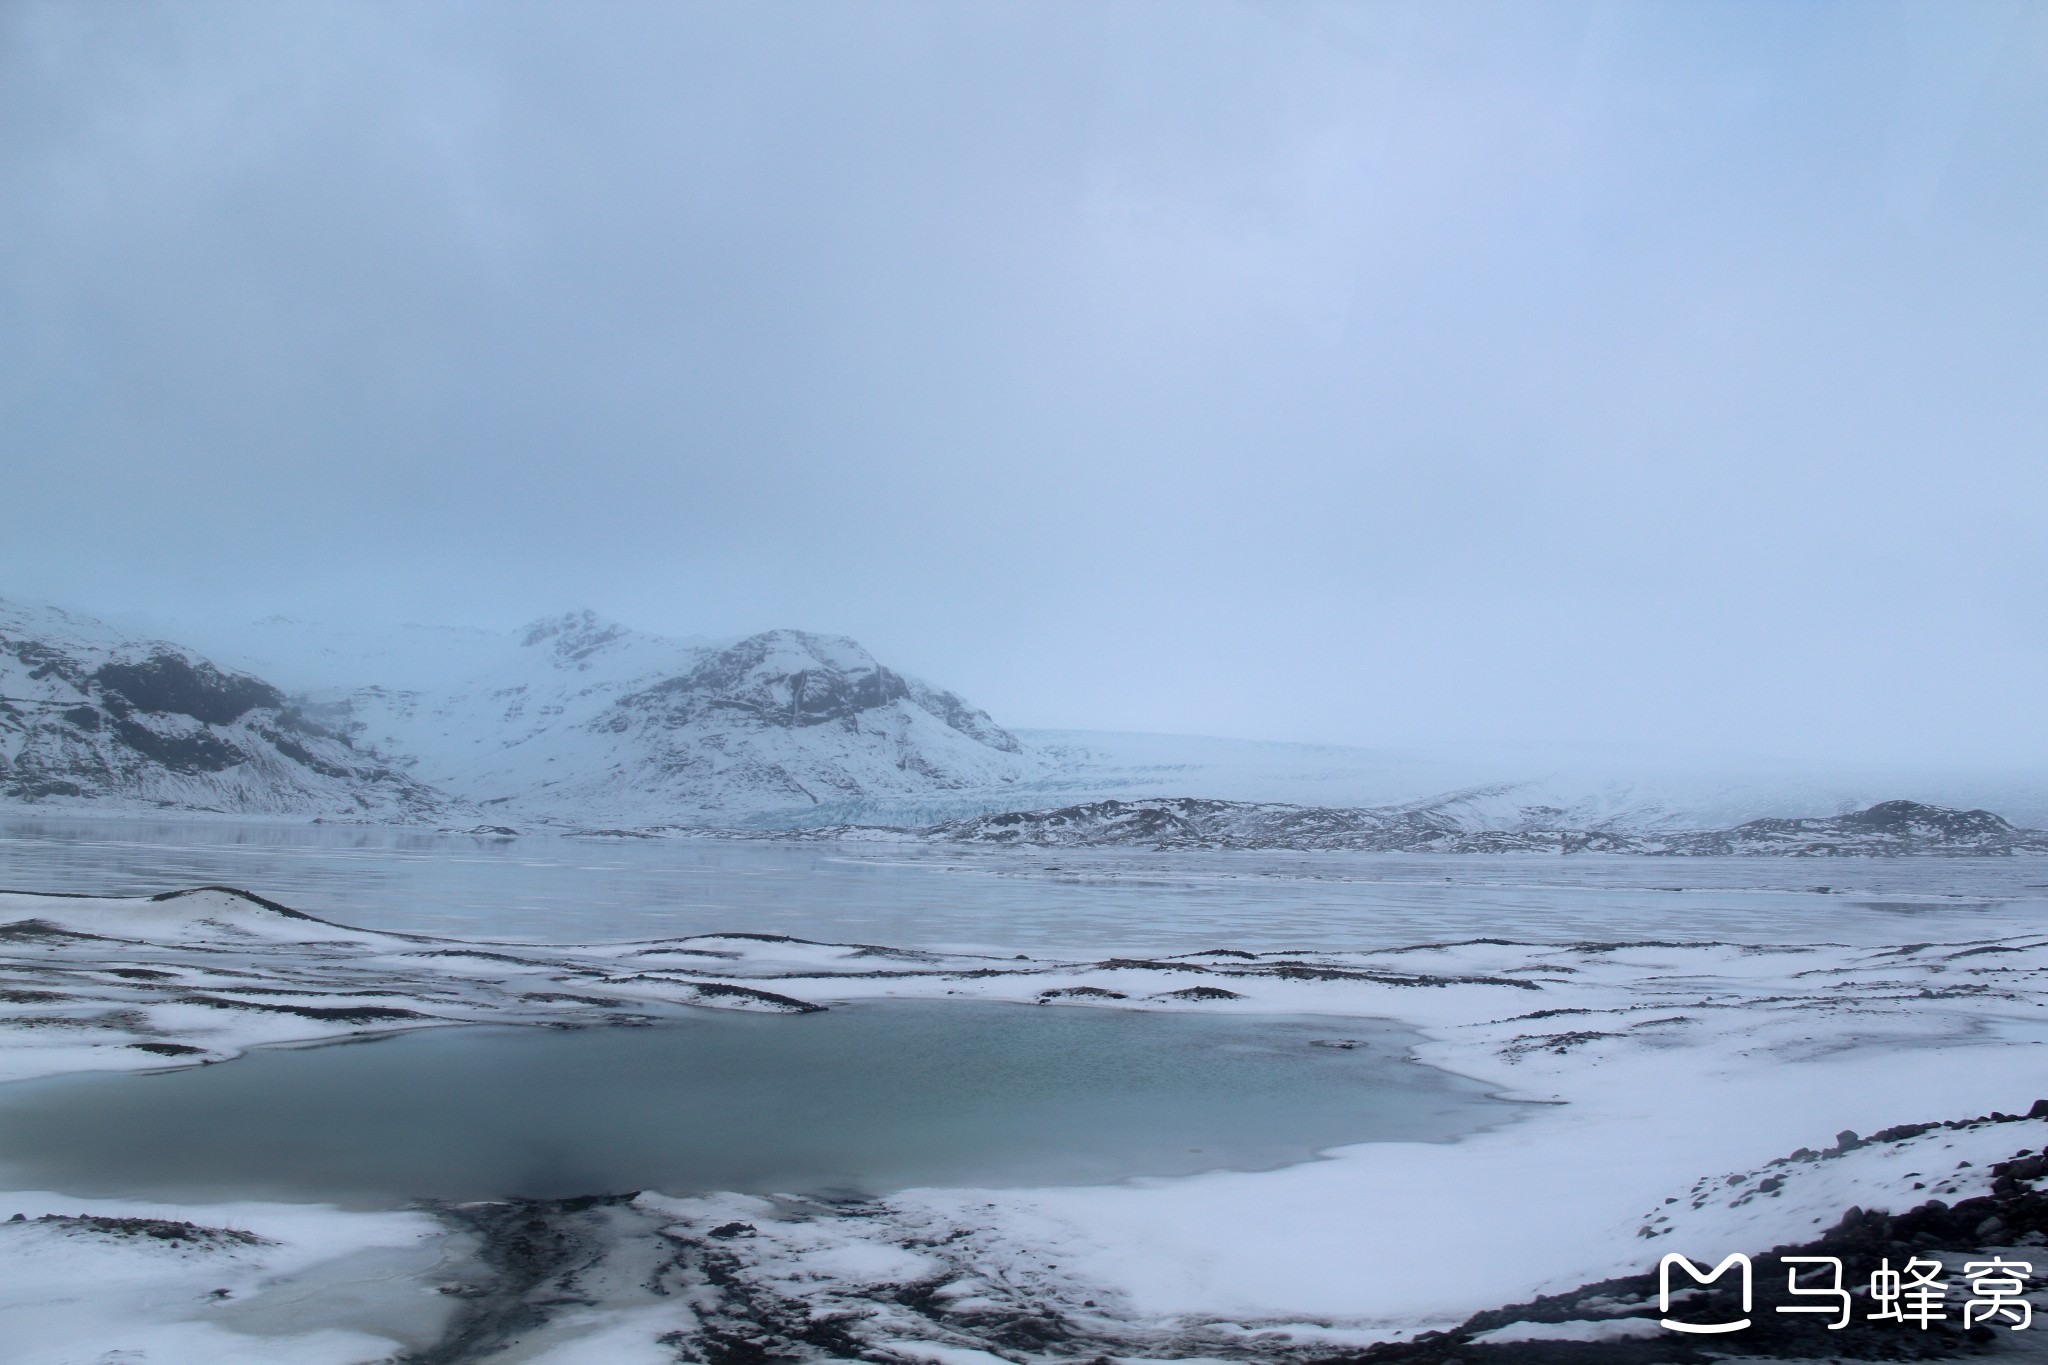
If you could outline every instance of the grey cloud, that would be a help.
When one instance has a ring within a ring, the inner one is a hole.
[[[2048,184],[2048,18],[2014,5],[1275,4],[15,5],[0,22],[0,430],[10,504],[1,589],[93,608],[510,622],[584,604],[651,628],[726,634],[785,624],[847,633],[1014,722],[1387,742],[1527,738],[1760,747],[1834,758],[2038,762],[2048,756],[2043,635]]]

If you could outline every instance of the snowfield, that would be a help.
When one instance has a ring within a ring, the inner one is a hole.
[[[1305,1359],[1448,1327],[1480,1311],[1651,1269],[1666,1250],[1704,1262],[1815,1238],[1853,1205],[1899,1213],[1931,1196],[1958,1203],[1993,1189],[1992,1164],[2048,1144],[2048,1119],[2023,1117],[2048,1087],[2048,935],[1858,948],[1827,943],[1731,944],[1683,930],[1653,941],[1552,943],[1483,939],[1350,952],[1215,950],[1157,958],[967,955],[741,934],[574,946],[466,942],[332,925],[228,889],[140,899],[0,895],[0,1074],[13,1077],[225,1061],[250,1047],[473,1022],[577,1024],[673,1005],[789,1011],[881,996],[1039,1001],[1049,1008],[1142,1008],[1397,1019],[1423,1033],[1418,1058],[1528,1102],[1516,1117],[1454,1143],[1365,1143],[1289,1169],[1060,1189],[928,1189],[851,1203],[680,1192],[389,1214],[271,1206],[165,1207],[28,1192],[0,1195],[0,1333],[15,1360],[368,1360],[440,1341],[443,1358],[609,1362],[695,1358],[739,1342],[786,1354],[949,1362],[1112,1357]],[[1645,1330],[1592,1313],[1565,1324],[1496,1322],[1491,1341],[1599,1341]],[[1998,1112],[1973,1127],[1898,1129]]]

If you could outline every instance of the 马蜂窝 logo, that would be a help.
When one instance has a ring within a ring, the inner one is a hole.
[[[1659,1291],[1659,1308],[1662,1326],[1680,1332],[1707,1334],[1742,1330],[1750,1325],[1749,1313],[1752,1306],[1752,1267],[1749,1257],[1740,1253],[1730,1254],[1705,1274],[1687,1257],[1678,1253],[1668,1253],[1660,1259],[1658,1271]],[[1698,1287],[1718,1281],[1732,1267],[1739,1269],[1741,1309],[1745,1316],[1737,1320],[1714,1323],[1690,1323],[1671,1318],[1671,1271],[1674,1265],[1682,1268]]]
[[[1663,1327],[1683,1333],[1714,1334],[1744,1330],[1752,1324],[1753,1266],[1748,1255],[1731,1253],[1707,1271],[1681,1253],[1663,1255],[1658,1266],[1659,1310]],[[1949,1318],[1950,1292],[1943,1261],[1915,1256],[1895,1270],[1887,1257],[1871,1275],[1867,1290],[1871,1308],[1864,1320],[1916,1325],[1922,1330]],[[1996,1258],[1963,1263],[1968,1294],[1961,1306],[1961,1326],[2002,1325],[2016,1331],[2031,1326],[2032,1304],[2023,1297],[2031,1277],[2031,1263]],[[1793,1299],[1816,1300],[1776,1305],[1776,1314],[1832,1314],[1827,1330],[1842,1330],[1854,1320],[1854,1297],[1844,1285],[1844,1266],[1839,1257],[1786,1255],[1776,1258],[1786,1273],[1786,1294]],[[1734,1271],[1731,1288],[1739,1289],[1740,1316],[1703,1321],[1685,1309],[1673,1316],[1673,1268],[1680,1269],[1693,1283],[1676,1291],[1681,1297],[1715,1283]]]

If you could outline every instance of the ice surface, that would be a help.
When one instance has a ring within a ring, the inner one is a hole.
[[[935,848],[893,845],[471,836],[371,827],[182,820],[56,819],[0,818],[7,885],[24,889],[145,895],[174,885],[234,884],[327,918],[368,926],[467,936],[560,942],[743,930],[922,947],[1020,951],[1181,952],[1217,947],[1392,946],[1447,937],[1506,935],[1530,938],[1705,936],[1762,943],[1792,938],[1875,944],[1925,937],[1976,937],[2028,930],[2048,916],[2048,865],[2016,859],[1808,860],[1436,855]]]
[[[433,875],[407,869],[461,845],[206,843],[178,855],[331,886],[320,909],[340,921],[347,887],[361,888],[375,931],[315,925],[218,892],[160,902],[0,897],[0,986],[15,993],[0,1035],[0,1064],[15,1077],[231,1059],[248,1046],[468,1022],[549,1023],[699,1004],[900,1000],[1050,1002],[1044,1009],[1155,1009],[1326,1017],[1334,1039],[1375,1018],[1417,1030],[1417,1059],[1535,1104],[1524,1119],[1450,1144],[1364,1142],[1306,1164],[1084,1188],[914,1189],[851,1207],[744,1195],[645,1196],[604,1212],[547,1215],[589,1237],[590,1307],[556,1317],[546,1344],[561,1360],[624,1358],[661,1334],[727,1330],[799,1350],[792,1323],[841,1322],[850,1353],[1015,1352],[995,1335],[1007,1321],[1050,1321],[1094,1352],[1183,1358],[1269,1354],[1410,1334],[1541,1293],[1644,1270],[1665,1249],[1711,1258],[1809,1237],[1851,1204],[1899,1210],[1927,1197],[1937,1147],[1945,1197],[1966,1198],[1987,1163],[2048,1143],[2048,1120],[1953,1130],[1784,1165],[1801,1148],[1821,1153],[1838,1133],[2027,1108],[2042,1095],[2048,1012],[2040,878],[2026,859],[1948,861],[1365,859],[1215,855],[853,852],[824,846],[475,842],[470,908],[434,908]],[[0,1328],[27,1323],[45,1359],[91,1358],[153,1332],[167,1349],[203,1320],[206,1269],[121,1254],[123,1309],[16,1288],[12,1266],[45,1246],[0,1222]],[[495,866],[558,888],[506,917],[538,942],[467,945],[420,938],[420,930],[488,926]],[[9,847],[17,869],[56,891],[107,853],[31,830]],[[541,931],[579,923],[570,904],[576,866],[599,867],[582,934]],[[325,1326],[274,1346],[270,1359],[330,1359]],[[861,932],[775,938],[769,926],[841,916]],[[345,1216],[332,1235],[277,1238],[311,1263],[347,1241]],[[82,1211],[73,1200],[2,1197],[29,1214]],[[201,1206],[166,1215],[234,1227],[228,1215]]]
[[[413,1199],[560,1198],[597,1191],[883,1193],[920,1185],[1077,1184],[1295,1164],[1328,1147],[1367,1141],[1444,1141],[1518,1112],[1485,1099],[1477,1085],[1405,1061],[1416,1035],[1381,1025],[1351,1025],[1358,1047],[1328,1048],[1329,1022],[1196,1013],[900,1001],[849,1006],[798,1018],[709,1010],[639,1028],[426,1030],[352,1046],[267,1051],[232,1064],[140,1077],[56,1077],[0,1090],[0,1180],[83,1193],[193,1200],[258,1195],[400,1208]]]

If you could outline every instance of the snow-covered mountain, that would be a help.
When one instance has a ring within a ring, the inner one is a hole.
[[[726,642],[661,636],[574,612],[513,632],[422,626],[351,630],[277,618],[203,636],[204,653],[62,612],[0,604],[0,801],[102,809],[180,809],[358,819],[595,827],[883,827],[979,842],[1056,845],[1481,850],[1577,848],[1699,853],[2031,849],[2034,836],[1974,807],[1993,808],[2020,826],[2048,825],[2048,785],[2039,774],[1824,773],[1715,756],[1705,765],[1603,753],[1501,751],[1433,753],[1176,737],[1007,730],[958,696],[885,667],[852,639],[784,629]]]
[[[952,693],[885,668],[852,639],[780,629],[728,643],[675,639],[630,629],[584,612],[538,622],[516,634],[418,629],[386,634],[334,632],[279,618],[242,634],[229,669],[181,645],[126,638],[124,632],[63,611],[0,605],[0,795],[13,801],[403,819],[466,815],[589,824],[721,824],[854,815],[890,804],[975,792],[985,802],[1046,765],[987,715]],[[290,699],[270,676],[298,685]]]
[[[255,676],[228,671],[188,649],[163,641],[133,641],[87,618],[0,602],[0,798],[68,807],[201,810],[226,813],[419,819],[438,815],[447,803],[395,766],[310,718],[275,686]]]
[[[418,779],[509,817],[590,824],[729,823],[858,811],[880,803],[954,793],[994,793],[1042,770],[1044,763],[983,712],[951,693],[889,670],[852,639],[781,629],[718,646],[637,632],[584,612],[544,621],[509,639],[492,667],[454,687],[397,689],[376,684],[312,693],[307,709],[323,723],[383,751],[407,756]]]

